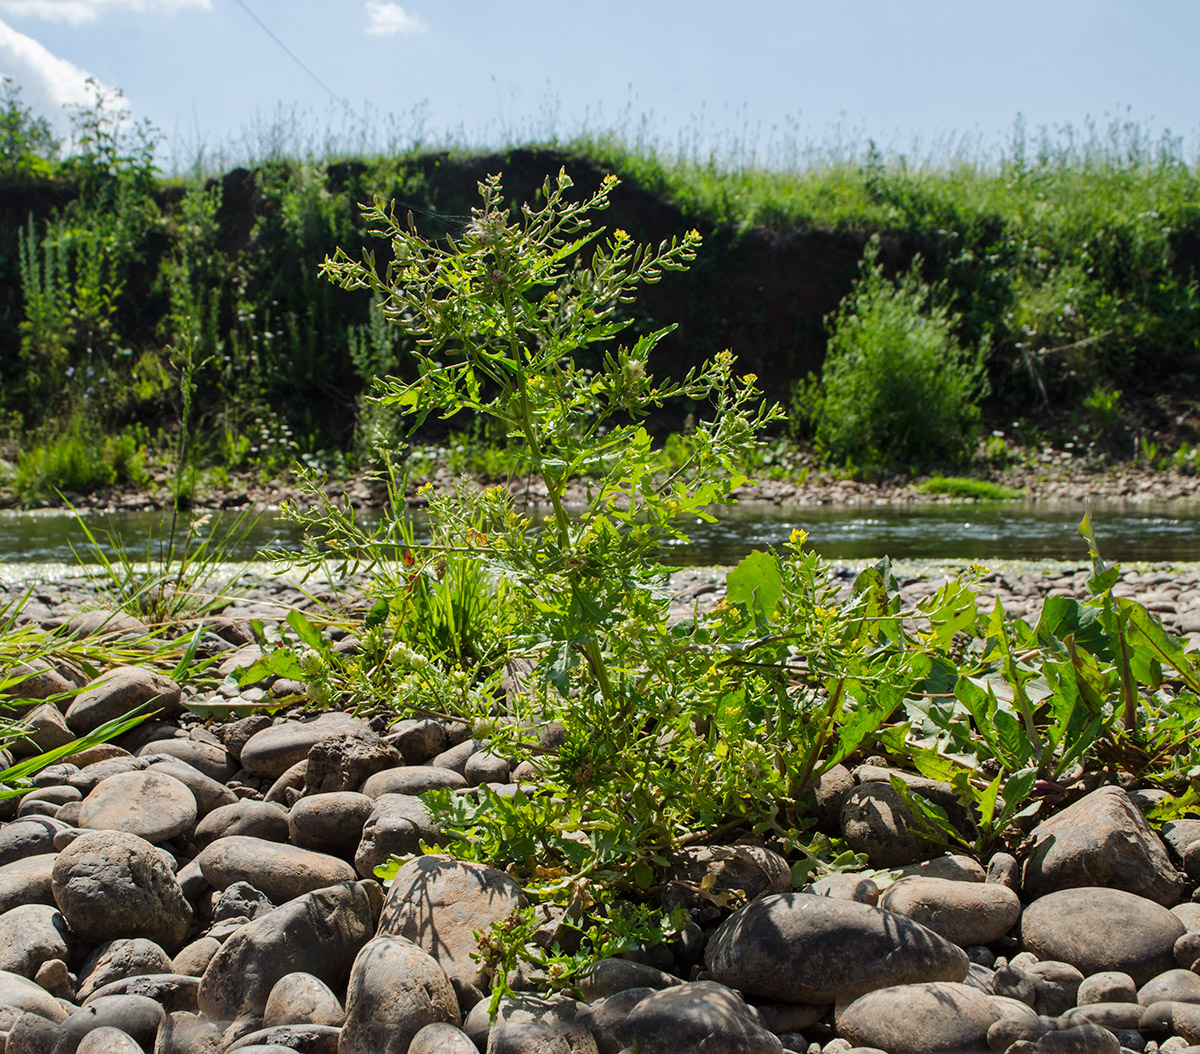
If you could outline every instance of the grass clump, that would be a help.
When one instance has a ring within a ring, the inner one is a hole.
[[[920,257],[896,283],[886,278],[879,258],[879,239],[872,239],[863,254],[858,281],[828,322],[832,331],[819,384],[811,378],[799,397],[803,411],[811,420],[818,447],[835,459],[865,467],[962,459],[973,444],[980,425],[979,399],[987,386],[983,363],[987,347],[964,350],[955,336],[956,318],[938,300],[944,291],[928,286],[920,277]]]
[[[932,495],[942,495],[961,500],[1000,501],[1018,500],[1024,496],[1022,491],[1008,486],[990,481],[958,476],[946,476],[939,474],[933,476],[919,484],[917,489],[922,493]]]

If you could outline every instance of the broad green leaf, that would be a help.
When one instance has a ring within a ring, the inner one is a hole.
[[[743,604],[765,623],[771,620],[783,592],[782,570],[778,558],[772,553],[756,550],[745,557],[738,565],[727,574],[727,589],[730,602]]]
[[[320,652],[328,650],[328,643],[307,617],[301,611],[293,610],[287,616],[286,621],[304,644],[312,650]]]
[[[1195,692],[1200,692],[1200,675],[1192,661],[1185,652],[1183,643],[1166,632],[1159,621],[1139,602],[1126,598],[1115,598],[1116,607],[1126,628],[1128,641],[1137,650],[1145,649],[1158,661],[1174,669],[1182,681]]]
[[[1111,661],[1113,654],[1109,641],[1100,622],[1096,608],[1079,602],[1076,598],[1061,596],[1050,596],[1045,599],[1036,629],[1037,638],[1041,644],[1048,646],[1054,641],[1062,642],[1069,636],[1073,636],[1077,645],[1104,661]]]

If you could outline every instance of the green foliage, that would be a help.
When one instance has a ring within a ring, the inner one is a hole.
[[[984,348],[966,353],[954,337],[955,316],[937,301],[943,291],[929,288],[920,277],[920,259],[895,284],[886,278],[878,258],[879,242],[875,238],[866,246],[856,286],[828,322],[832,330],[819,388],[808,399],[818,445],[839,461],[851,460],[860,465],[885,465],[898,462],[921,463],[962,457],[973,444],[979,422],[978,400],[986,385],[983,369]]]
[[[82,494],[113,484],[146,485],[149,479],[146,463],[146,450],[142,436],[136,428],[125,430],[114,436],[99,436],[85,414],[78,412],[65,421],[62,432],[20,451],[14,488],[25,503],[42,503],[53,501],[57,493]]]
[[[0,79],[0,177],[10,180],[42,178],[51,173],[59,145],[49,121],[44,117],[35,117],[31,109],[21,102],[21,87],[7,76]]]
[[[943,495],[959,500],[1004,501],[1020,499],[1024,496],[1022,492],[1013,488],[990,481],[958,476],[946,476],[937,474],[922,482],[917,489],[922,493],[934,495]]]

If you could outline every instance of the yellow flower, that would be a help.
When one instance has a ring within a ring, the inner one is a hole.
[[[628,240],[630,236],[624,229],[619,228],[614,231],[613,240],[615,242],[619,242]]]
[[[801,548],[809,537],[808,532],[801,528],[796,528],[790,533],[789,544],[793,547],[797,549]]]

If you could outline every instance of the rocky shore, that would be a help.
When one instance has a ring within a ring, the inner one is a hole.
[[[1016,464],[975,474],[975,478],[1017,490],[1025,500],[1054,502],[1091,500],[1151,502],[1200,499],[1200,476],[1174,468],[1155,468],[1133,461],[1108,463],[1047,449]],[[920,489],[923,478],[901,475],[867,481],[843,478],[801,460],[774,479],[767,473],[736,491],[737,500],[800,505],[861,505],[925,503],[960,499],[926,493]],[[201,487],[193,498],[195,507],[212,509],[278,505],[288,500],[303,505],[312,500],[296,482],[285,475],[265,481],[253,472],[234,473],[220,486]],[[159,471],[149,487],[107,487],[88,494],[67,495],[74,507],[130,511],[161,508],[170,495],[169,474]],[[362,508],[381,508],[388,500],[385,486],[360,477],[331,480],[324,489],[329,496]],[[489,478],[479,481],[489,485],[507,485],[518,499],[536,503],[544,494],[530,481]],[[428,481],[436,490],[450,489],[456,478],[447,468],[438,469]],[[0,491],[0,508],[15,506],[15,498]],[[414,488],[407,498],[419,501]]]
[[[1089,774],[1045,789],[1020,843],[984,859],[948,854],[924,838],[890,781],[895,774],[956,818],[960,805],[948,786],[861,756],[823,775],[814,802],[819,830],[840,837],[870,862],[865,872],[834,872],[795,890],[790,863],[768,843],[691,846],[672,854],[652,895],[688,910],[692,924],[670,944],[596,962],[572,994],[541,995],[519,974],[493,1020],[488,1013],[489,978],[474,958],[477,933],[525,902],[521,886],[503,871],[418,850],[439,840],[437,826],[417,795],[436,786],[470,795],[485,783],[503,795],[537,778],[452,720],[283,709],[300,684],[275,682],[204,692],[178,685],[150,657],[97,672],[43,662],[0,670],[29,699],[71,696],[27,711],[33,742],[11,748],[24,754],[62,744],[147,701],[158,715],[116,739],[42,770],[0,825],[0,1049],[7,1054],[178,1054],[204,1052],[344,1054],[760,1054],[993,1052],[1200,1054],[1200,817],[1152,827],[1143,815],[1164,793],[1150,786],[1106,784]],[[281,579],[247,587],[208,623],[201,648],[228,673],[261,653],[250,623],[275,624],[316,601]],[[1115,591],[1140,598],[1174,632],[1200,643],[1200,571],[1126,570]],[[21,618],[80,635],[137,635],[142,628],[128,616],[97,612],[83,582],[37,586]],[[1034,621],[1045,595],[1082,595],[1087,571],[992,573],[979,587],[1014,614]],[[698,569],[676,575],[675,618],[720,601],[721,573]],[[576,936],[567,917],[547,911],[537,940],[567,944]],[[900,583],[909,601],[937,588],[938,578],[912,575]],[[385,889],[374,870],[392,856],[411,857]]]

